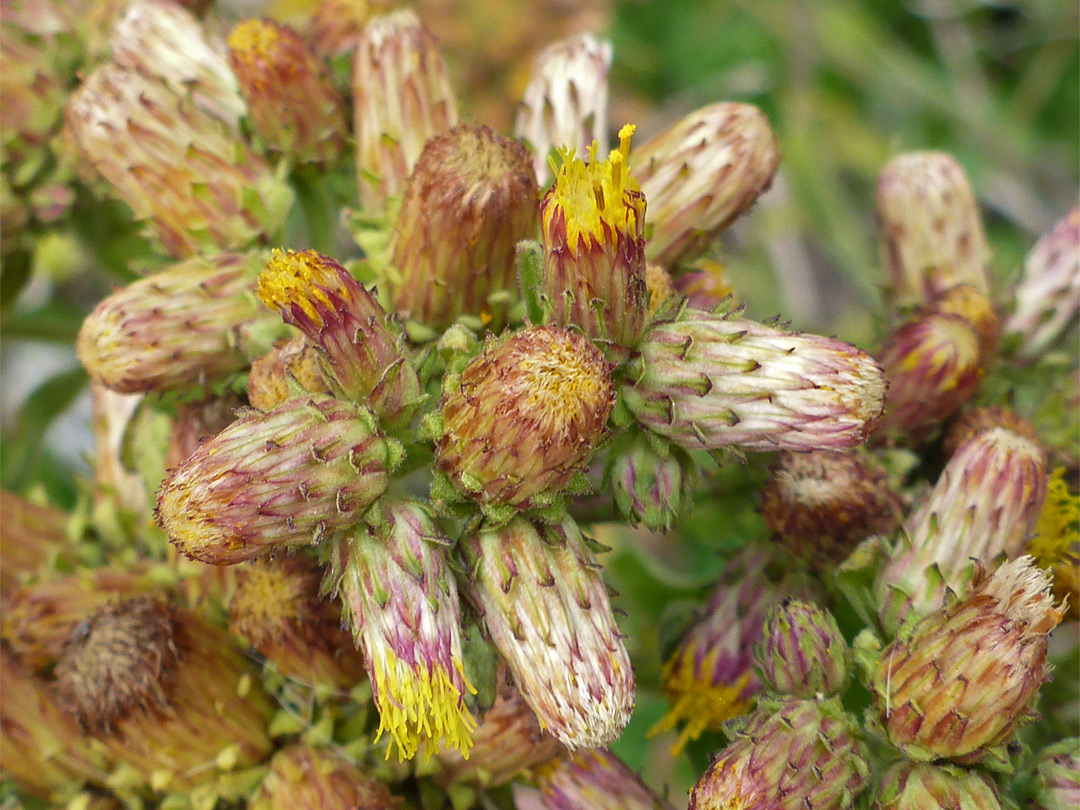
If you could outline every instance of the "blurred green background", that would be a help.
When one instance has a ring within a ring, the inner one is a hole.
[[[990,241],[999,302],[1007,302],[1010,282],[1035,239],[1076,202],[1080,177],[1080,25],[1076,0],[856,2],[841,0],[706,2],[699,0],[652,0],[614,3],[603,33],[613,41],[610,123],[636,122],[641,142],[696,107],[719,100],[752,101],[767,112],[778,135],[783,161],[774,187],[716,248],[752,318],[781,314],[798,328],[823,331],[872,349],[880,326],[880,264],[874,224],[873,191],[878,170],[901,150],[936,149],[952,152],[966,168],[981,204]],[[82,189],[74,221],[42,235],[32,252],[7,257],[3,270],[0,370],[3,376],[2,485],[16,491],[43,490],[53,502],[69,506],[76,496],[70,475],[86,473],[79,456],[89,448],[89,409],[72,344],[83,315],[103,294],[132,277],[127,263],[148,253],[121,204],[101,204]],[[672,762],[664,745],[647,741],[644,734],[666,707],[656,688],[665,633],[717,575],[722,552],[766,531],[748,505],[768,459],[758,459],[721,470],[714,497],[687,523],[677,555],[653,537],[600,536],[617,547],[606,561],[629,624],[639,668],[640,700],[633,724],[615,749],[656,785],[667,783],[678,798],[703,766],[704,753],[717,738],[707,738],[688,755]],[[542,3],[512,0],[522,15],[543,14]]]

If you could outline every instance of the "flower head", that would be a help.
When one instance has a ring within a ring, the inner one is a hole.
[[[439,331],[446,328],[463,315],[473,316],[497,334],[506,323],[510,306],[517,297],[515,263],[517,242],[533,237],[536,229],[538,188],[526,148],[522,144],[493,132],[490,128],[460,125],[432,137],[424,146],[405,184],[404,197],[390,237],[391,266],[385,271],[396,310]]]
[[[444,392],[441,410],[446,433],[437,441],[435,468],[447,475],[462,493],[482,504],[527,505],[543,493],[559,492],[587,461],[602,438],[614,401],[614,388],[607,363],[593,344],[577,333],[553,326],[530,327],[501,341],[491,341],[465,368],[456,387]]]
[[[672,805],[647,787],[637,774],[613,753],[605,749],[587,749],[564,755],[537,769],[535,781],[547,810],[673,810]]]
[[[841,449],[861,444],[881,413],[887,383],[879,366],[864,352],[837,340],[806,334],[791,333],[751,321],[687,309],[675,320],[654,325],[646,333],[640,349],[640,357],[633,360],[622,393],[631,412],[644,427],[688,449],[713,449],[733,445],[754,450],[809,450],[821,448]]]
[[[541,224],[545,257],[542,286],[552,308],[554,322],[563,326],[576,325],[589,337],[605,341],[621,355],[638,341],[645,324],[647,300],[644,236],[646,200],[638,184],[630,174],[628,163],[633,125],[626,125],[619,131],[620,145],[604,160],[597,159],[597,143],[590,146],[588,163],[567,152],[553,184],[541,203]]]
[[[268,772],[255,795],[250,798],[248,806],[251,810],[399,810],[405,806],[402,799],[394,798],[385,784],[372,776],[364,774],[338,751],[328,748],[319,748],[299,743],[280,750],[270,761]]]
[[[1065,481],[1065,468],[1061,467],[1055,470],[1049,478],[1046,497],[1034,528],[1034,533],[1027,542],[1026,552],[1032,556],[1039,567],[1051,571],[1053,575],[1055,598],[1067,600],[1068,619],[1080,618],[1080,549],[1080,496],[1070,492]]]
[[[396,744],[401,760],[414,757],[422,744],[429,758],[441,742],[467,756],[476,722],[465,704],[466,693],[473,690],[465,678],[462,654],[458,595],[443,537],[429,512],[420,504],[408,501],[396,501],[381,505],[380,524],[373,533],[363,527],[338,543],[333,553],[333,581],[358,647],[363,651],[380,718],[379,737],[388,732],[393,737],[386,756]]]
[[[832,615],[812,604],[796,600],[787,599],[771,608],[765,621],[762,641],[755,647],[755,657],[759,670],[769,689],[776,693],[811,699],[818,695],[829,696],[840,694],[846,684],[850,667],[850,654],[846,643]]]
[[[701,256],[724,230],[748,209],[771,184],[780,159],[777,141],[766,116],[755,106],[738,103],[719,103],[699,109],[676,123],[636,150],[632,163],[633,172],[649,202],[648,222],[653,226],[653,233],[646,248],[648,258],[675,273],[677,267]]]
[[[1035,566],[1030,556],[1006,563],[989,577],[980,565],[971,591],[906,628],[881,654],[873,680],[876,708],[890,741],[913,760],[949,759],[962,765],[978,762],[990,755],[990,749],[1008,740],[1019,723],[1030,715],[1032,701],[1047,676],[1047,635],[1062,620],[1062,612],[1052,602],[1050,577]]]
[[[497,529],[486,529],[465,539],[465,555],[469,565],[469,597],[480,613],[494,646],[500,651],[524,698],[535,713],[542,728],[570,749],[599,747],[613,742],[627,725],[634,704],[635,686],[630,660],[613,615],[608,594],[593,554],[575,523],[567,516],[559,524],[545,525],[518,518]]]
[[[239,22],[228,36],[229,61],[247,103],[249,119],[269,150],[282,154],[293,163],[331,163],[341,156],[347,135],[344,100],[330,82],[325,67],[308,49],[300,35],[287,26],[267,20],[252,19]]]
[[[943,764],[900,762],[889,769],[882,780],[877,807],[881,810],[949,810],[956,808],[975,810],[1001,810],[1002,806],[993,782],[987,775]]]
[[[220,565],[239,563],[291,546],[317,543],[337,531],[350,528],[385,490],[396,454],[377,432],[370,415],[361,408],[335,399],[314,396],[290,400],[268,413],[249,412],[202,446],[169,475],[158,493],[156,518],[174,545],[188,557]]]
[[[390,426],[408,420],[421,397],[420,381],[404,351],[403,336],[373,295],[359,284],[345,268],[329,257],[312,250],[298,252],[276,250],[259,278],[258,295],[266,305],[280,313],[284,321],[299,328],[313,345],[318,348],[324,361],[324,375],[335,391],[345,399],[363,403]]]

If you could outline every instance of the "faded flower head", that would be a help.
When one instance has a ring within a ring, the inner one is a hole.
[[[444,391],[441,411],[445,432],[436,445],[436,469],[447,475],[459,491],[481,504],[508,504],[524,508],[543,493],[559,492],[583,466],[601,440],[614,402],[614,389],[608,365],[597,348],[578,333],[553,326],[530,327],[503,340],[488,342],[482,354],[468,363],[455,386]]]
[[[248,362],[245,347],[250,333],[268,320],[252,294],[258,255],[219,254],[211,258],[193,257],[155,275],[136,281],[101,301],[82,323],[76,346],[80,360],[94,381],[121,393],[174,390],[211,382],[243,370]]]
[[[913,619],[939,607],[947,592],[962,593],[974,572],[972,560],[989,565],[1001,554],[1013,557],[1019,554],[1036,520],[1047,490],[1046,458],[1041,448],[1029,439],[1005,428],[995,428],[974,435],[950,458],[932,490],[904,522],[895,551],[878,575],[875,590],[882,628],[892,635],[903,621]]]
[[[382,210],[388,198],[402,193],[405,183],[428,139],[454,127],[458,120],[457,102],[449,81],[446,65],[439,53],[433,36],[411,9],[403,9],[371,18],[358,39],[353,65],[354,130],[357,140],[356,154],[357,172],[361,201],[366,209]]]
[[[964,170],[951,155],[941,152],[910,152],[895,157],[884,167],[879,177],[876,192],[876,206],[883,264],[889,273],[891,303],[896,309],[925,303],[939,293],[958,284],[969,284],[985,295],[990,291],[986,268],[989,252],[976,200]]]
[[[589,34],[581,34],[549,44],[536,58],[531,78],[518,109],[514,130],[515,136],[526,140],[533,148],[533,164],[538,182],[543,187],[549,178],[551,152],[561,149],[585,151],[595,142],[602,153],[607,149],[607,116],[608,98],[607,77],[612,58],[611,42],[598,40]]]
[[[689,263],[702,254],[731,223],[745,212],[770,185],[780,160],[776,139],[765,114],[752,105],[737,103],[719,103],[696,110],[635,151],[631,167],[649,203],[648,221],[654,228],[646,249],[648,259],[674,272],[679,265]]]
[[[891,489],[884,469],[871,456],[833,450],[814,450],[805,453],[787,452],[782,454],[761,492],[760,509],[768,525],[778,536],[780,543],[816,568],[822,568],[842,562],[861,541],[874,534],[890,534],[900,521],[904,505],[900,496]]]
[[[537,227],[539,191],[526,147],[487,128],[459,125],[428,140],[405,184],[404,198],[390,237],[391,266],[385,271],[395,309],[406,316],[438,330],[448,328],[459,316],[472,315],[497,334],[506,323],[510,306],[517,298],[515,259],[517,242],[534,236]]]
[[[234,71],[247,104],[249,119],[269,150],[281,154],[293,164],[314,163],[325,165],[336,160],[343,152],[347,135],[344,100],[330,82],[325,67],[308,49],[300,35],[287,26],[268,20],[253,19],[239,22],[228,36],[229,62]]]
[[[989,756],[993,747],[1008,741],[1018,724],[1032,715],[1032,701],[1048,674],[1047,635],[1062,619],[1062,611],[1052,602],[1050,577],[1035,566],[1030,556],[1006,563],[990,575],[979,565],[971,591],[906,628],[882,653],[873,680],[876,709],[890,741],[913,760],[948,759],[963,765],[978,762]]]
[[[524,697],[544,729],[570,749],[601,747],[617,739],[629,721],[635,698],[635,681],[622,635],[617,628],[600,568],[576,524],[567,516],[558,525],[535,524],[520,517],[497,529],[484,530],[465,539],[465,557],[468,564],[469,594],[495,647],[499,650]]]

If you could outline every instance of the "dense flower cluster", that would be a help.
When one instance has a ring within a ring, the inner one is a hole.
[[[76,349],[96,388],[100,430],[91,514],[67,516],[3,494],[0,732],[10,790],[44,802],[185,808],[543,808],[670,808],[684,801],[642,778],[614,753],[644,692],[667,707],[649,733],[701,766],[688,800],[694,810],[1002,807],[1010,789],[1055,808],[1079,784],[1075,744],[1026,757],[1023,733],[1053,668],[1051,636],[1077,593],[1076,465],[1050,474],[1062,450],[1003,402],[970,408],[995,364],[1030,370],[1077,318],[1078,216],[1074,210],[1035,248],[1013,295],[992,288],[977,200],[959,162],[942,152],[900,154],[883,169],[876,200],[892,320],[875,351],[746,316],[708,250],[772,183],[781,155],[767,115],[747,103],[710,104],[639,145],[627,123],[607,151],[610,44],[581,34],[542,50],[510,136],[463,121],[437,41],[413,10],[352,9],[326,1],[301,31],[271,20],[206,21],[173,0],[136,0],[117,12],[108,51],[66,99],[47,82],[21,102],[53,106],[45,130],[63,118],[68,155],[97,193],[127,204],[162,265],[101,301],[83,322]],[[664,619],[668,638],[631,633],[642,617],[622,617],[601,537],[631,542],[599,524],[636,524],[677,545],[688,514],[735,486],[763,515],[712,572],[711,596],[671,579],[698,607]],[[352,58],[350,85],[322,58]],[[864,717],[852,713],[852,689],[871,695]],[[726,477],[736,459],[751,465],[739,486]],[[336,19],[342,26],[331,54],[324,34]]]

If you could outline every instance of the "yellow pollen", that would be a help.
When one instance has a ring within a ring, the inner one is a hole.
[[[526,406],[530,414],[546,415],[553,421],[560,421],[585,409],[600,409],[606,407],[612,393],[610,378],[601,355],[583,339],[568,333],[559,335],[547,330],[537,330],[533,334],[540,344],[518,360],[517,371],[521,376],[528,395]]]
[[[640,193],[640,187],[630,174],[628,163],[630,141],[636,127],[629,124],[622,127],[619,133],[620,147],[611,151],[606,161],[596,161],[597,144],[595,140],[589,149],[589,163],[575,157],[573,151],[564,152],[562,166],[556,169],[556,177],[550,202],[544,209],[545,229],[549,229],[552,218],[559,209],[565,218],[566,243],[570,251],[576,255],[583,241],[608,242],[618,233],[636,232],[641,224],[639,220],[644,214],[643,202],[635,199]]]
[[[1080,564],[1080,495],[1070,493],[1064,479],[1065,471],[1063,467],[1055,470],[1049,478],[1047,496],[1037,521],[1035,536],[1029,541],[1028,550],[1040,567],[1047,569],[1063,563]]]
[[[262,20],[253,19],[244,21],[236,25],[227,38],[227,44],[235,55],[249,63],[261,60],[268,60],[272,58],[278,39],[278,32],[274,26]]]
[[[443,740],[467,759],[476,722],[464,704],[463,697],[450,673],[440,666],[414,667],[401,660],[390,649],[383,649],[383,659],[374,672],[380,719],[376,742],[388,731],[398,748],[399,760],[404,761],[415,756],[421,743],[436,743]],[[464,677],[462,664],[456,663],[457,674],[471,694],[476,693]],[[436,745],[425,745],[425,754],[428,759],[434,752]],[[387,750],[387,760],[391,752],[391,745]]]
[[[750,681],[750,672],[740,675],[733,684],[715,684],[703,679],[695,667],[696,643],[692,643],[672,656],[665,665],[662,674],[663,691],[673,700],[670,709],[648,732],[649,738],[671,731],[681,724],[685,724],[672,748],[672,754],[677,757],[688,742],[698,739],[706,730],[717,730],[725,721],[750,711],[751,701],[741,697]],[[720,650],[716,648],[705,657],[700,668],[706,674],[714,670]]]
[[[301,307],[305,314],[321,327],[325,322],[324,312],[335,307],[326,291],[330,290],[351,302],[351,293],[342,285],[334,264],[325,257],[313,250],[297,252],[275,249],[258,282],[257,295],[269,307],[281,313],[294,304]]]

